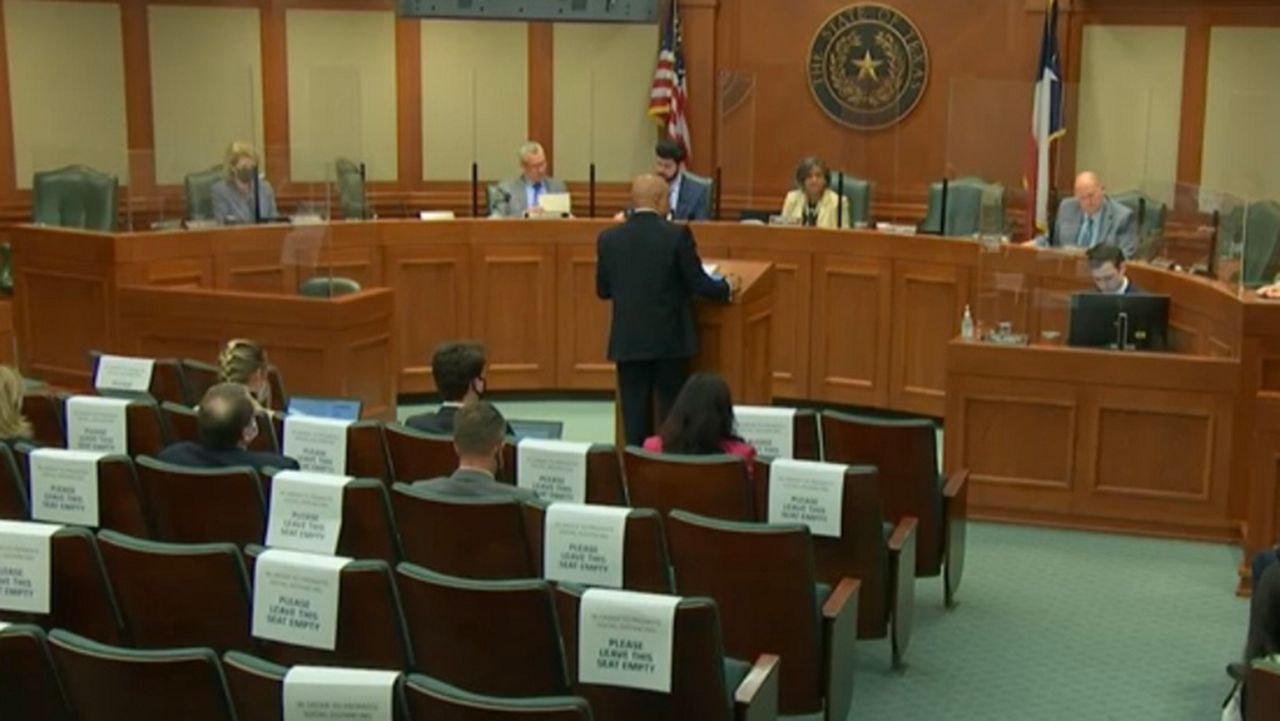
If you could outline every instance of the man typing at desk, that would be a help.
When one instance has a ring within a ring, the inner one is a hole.
[[[521,146],[519,154],[522,171],[521,175],[504,181],[495,186],[496,197],[491,198],[491,217],[506,218],[535,217],[544,213],[541,202],[543,196],[549,194],[562,194],[567,192],[565,184],[547,175],[548,163],[544,149],[538,142],[530,141]]]
[[[1125,272],[1125,257],[1121,250],[1113,245],[1097,245],[1090,248],[1086,254],[1095,286],[1100,293],[1119,295],[1139,294],[1144,292],[1128,278]]]

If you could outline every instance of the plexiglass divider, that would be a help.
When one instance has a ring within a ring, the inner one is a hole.
[[[757,118],[757,94],[755,73],[741,70],[721,70],[718,76],[719,91],[717,95],[716,128],[716,156],[718,164],[714,171],[717,184],[717,207],[713,209],[720,220],[729,221],[752,219],[764,221],[779,208],[772,201],[756,200],[755,149]]]

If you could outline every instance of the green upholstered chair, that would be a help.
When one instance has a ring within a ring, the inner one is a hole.
[[[919,229],[921,233],[938,233],[944,229],[947,236],[970,236],[978,234],[1003,234],[1005,230],[1005,189],[1001,185],[988,183],[977,177],[967,176],[950,180],[947,184],[946,211],[946,227],[942,229],[942,181],[930,184],[926,217]]]
[[[191,220],[215,220],[214,215],[212,197],[212,187],[228,175],[224,166],[218,165],[208,169],[189,174],[184,177],[184,186],[187,218]]]
[[[12,295],[13,291],[12,258],[12,250],[11,243],[0,243],[0,294]]]
[[[1245,285],[1254,286],[1270,283],[1280,274],[1280,214],[1280,203],[1273,201],[1261,201],[1249,204],[1246,214],[1243,232],[1244,243],[1243,254],[1243,278]]]
[[[850,175],[842,171],[832,171],[829,176],[829,187],[834,191],[839,192],[842,186],[848,207],[847,214],[850,222],[856,226],[860,224],[869,224],[871,219],[871,211],[872,183],[865,179]]]
[[[1128,191],[1112,196],[1114,200],[1132,210],[1136,218],[1140,218],[1140,224],[1137,249],[1135,259],[1148,260],[1157,256],[1163,244],[1163,235],[1167,211],[1167,205],[1139,191]]]
[[[344,219],[365,219],[368,215],[365,180],[361,175],[359,165],[350,159],[344,158],[338,158],[335,163],[335,180],[341,212]]]
[[[591,708],[585,699],[572,696],[521,698],[501,698],[472,693],[420,674],[413,674],[407,677],[404,689],[408,707],[414,719],[447,719],[453,721],[585,721],[593,719]]]
[[[319,276],[306,279],[300,284],[299,293],[303,297],[330,298],[361,292],[362,287],[357,281],[348,278],[327,276]]]
[[[33,222],[44,225],[111,232],[116,228],[119,179],[82,165],[71,165],[56,170],[35,172],[33,182]]]

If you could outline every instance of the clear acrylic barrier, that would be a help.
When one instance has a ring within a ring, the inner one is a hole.
[[[721,70],[718,76],[716,146],[716,156],[719,164],[716,171],[718,202],[712,214],[718,220],[734,221],[746,218],[746,211],[760,211],[753,216],[762,220],[779,208],[771,201],[756,200],[755,160],[757,117],[757,78],[754,72],[737,70]]]

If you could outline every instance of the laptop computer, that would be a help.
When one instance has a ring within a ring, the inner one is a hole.
[[[359,399],[327,398],[300,396],[291,396],[286,411],[288,415],[298,415],[341,420],[356,421],[361,418],[362,403]]]
[[[558,440],[562,438],[563,432],[563,422],[559,421],[527,420],[509,420],[508,422],[516,438],[521,439],[526,438],[548,440]]]

